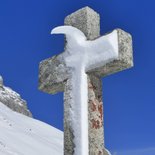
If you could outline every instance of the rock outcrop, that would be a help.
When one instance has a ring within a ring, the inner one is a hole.
[[[21,98],[19,94],[11,89],[11,88],[4,86],[3,81],[3,79],[0,75],[0,102],[1,102],[8,107],[14,111],[18,112],[19,113],[23,114],[27,116],[32,117],[32,115],[30,111],[28,110],[26,101]]]

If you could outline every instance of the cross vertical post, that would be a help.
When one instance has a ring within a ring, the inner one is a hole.
[[[89,121],[88,127],[89,147],[89,154],[92,155],[102,155],[104,151],[105,153],[103,154],[107,155],[106,151],[104,147],[104,130],[103,125],[104,127],[103,120],[103,113],[102,92],[102,85],[101,78],[93,75],[91,74],[87,74],[88,84],[88,123]],[[99,14],[95,12],[95,11],[88,7],[79,10],[73,13],[65,18],[65,25],[68,25],[73,26],[77,28],[83,32],[86,36],[88,40],[93,40],[100,36],[100,18]],[[69,131],[64,133],[64,141],[66,147],[69,143],[66,137],[68,137],[68,133],[69,135],[71,133]],[[68,130],[69,130],[66,126],[67,124],[65,118],[67,118],[68,117],[64,117],[64,123],[66,132]],[[64,92],[64,97],[66,98],[69,96],[65,93],[66,91]],[[72,148],[74,147],[69,147],[67,146],[67,148]],[[68,151],[67,153],[64,155],[67,155]],[[65,107],[69,108],[68,107],[64,106]],[[65,104],[66,105],[66,101]]]

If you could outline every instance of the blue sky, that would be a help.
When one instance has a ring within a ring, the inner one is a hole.
[[[148,1],[144,0],[119,0],[115,1],[103,0],[79,0],[75,1],[65,0],[8,0],[0,0],[0,73],[4,79],[5,85],[9,86],[21,94],[21,95],[28,103],[28,105],[34,116],[36,118],[52,125],[59,129],[63,130],[63,94],[61,93],[52,96],[39,91],[38,88],[38,66],[40,61],[46,58],[48,58],[63,51],[63,36],[51,36],[50,33],[51,29],[59,25],[63,25],[63,21],[65,16],[85,6],[89,6],[96,10],[101,16],[101,35],[116,28],[120,28],[131,33],[133,37],[134,57],[134,68],[109,76],[103,79],[103,93],[105,116],[105,139],[107,148],[115,155],[155,155],[155,68],[155,2],[152,0]]]

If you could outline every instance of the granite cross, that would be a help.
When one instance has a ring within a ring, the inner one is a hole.
[[[85,7],[66,17],[65,22],[67,26],[63,26],[56,28],[52,31],[53,34],[62,33],[66,35],[66,39],[67,41],[65,51],[59,55],[53,57],[45,60],[40,63],[39,85],[39,89],[51,94],[58,93],[56,92],[64,91],[64,155],[109,155],[108,151],[104,147],[103,115],[102,90],[101,77],[129,68],[133,66],[132,49],[132,38],[129,34],[120,29],[117,29],[107,35],[100,37],[100,22],[99,15],[94,11],[88,7]]]

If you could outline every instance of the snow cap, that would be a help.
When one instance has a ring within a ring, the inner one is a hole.
[[[3,79],[1,75],[0,76],[0,86],[3,86]]]
[[[86,37],[82,31],[72,26],[59,26],[57,27],[53,29],[52,28],[51,34],[66,34],[64,35],[68,36],[73,39],[73,38],[78,40],[81,39],[86,40]]]

